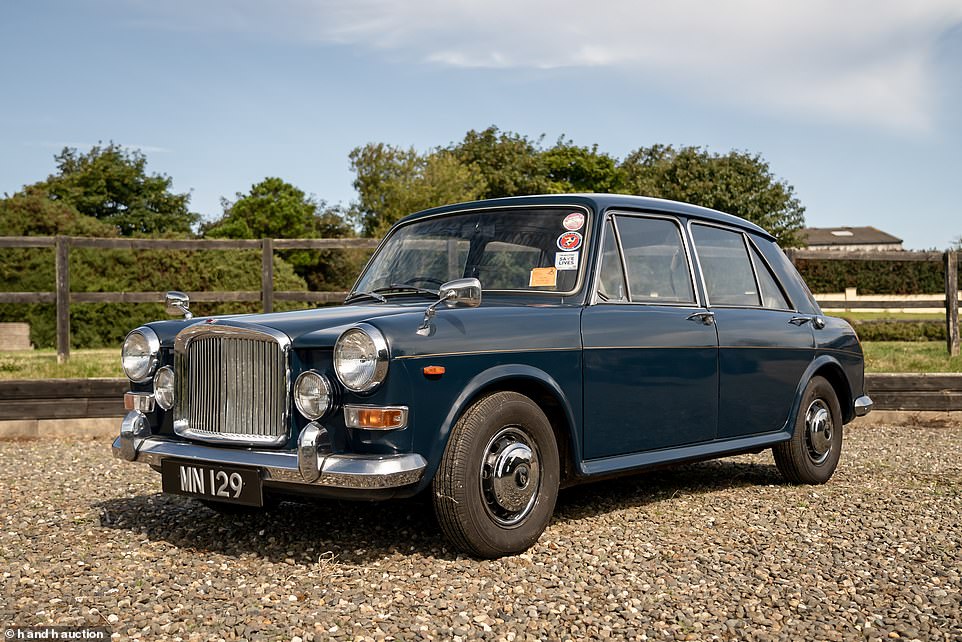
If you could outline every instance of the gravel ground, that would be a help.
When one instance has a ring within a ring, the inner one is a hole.
[[[842,464],[830,484],[816,488],[783,485],[768,453],[687,466],[563,491],[551,526],[529,553],[493,562],[459,557],[442,538],[425,502],[284,504],[270,516],[226,518],[183,498],[159,495],[160,476],[146,468],[113,461],[106,441],[0,442],[0,466],[8,472],[0,490],[0,624],[108,625],[122,637],[153,639],[479,639],[502,640],[606,638],[664,640],[723,640],[962,639],[962,426],[864,426],[848,430]]]

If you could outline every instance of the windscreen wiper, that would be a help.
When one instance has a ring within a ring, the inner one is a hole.
[[[374,293],[403,293],[408,292],[426,295],[430,295],[433,299],[439,296],[439,291],[405,284],[392,283],[388,286],[377,288],[371,291]]]
[[[344,301],[346,303],[365,297],[371,298],[383,303],[387,303],[387,298],[375,291],[358,291],[350,294]]]

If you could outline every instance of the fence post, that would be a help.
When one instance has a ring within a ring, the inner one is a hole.
[[[273,309],[273,238],[262,238],[262,304],[264,313],[270,313]]]
[[[70,352],[70,309],[69,248],[69,238],[62,236],[56,236],[55,245],[56,312],[57,342],[57,353],[58,363],[63,363],[69,360]]]
[[[950,356],[958,356],[960,352],[960,339],[958,293],[958,253],[954,251],[947,251],[944,255],[945,277],[946,314],[947,348]]]

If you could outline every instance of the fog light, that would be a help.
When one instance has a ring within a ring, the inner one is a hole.
[[[347,427],[371,430],[392,430],[401,429],[407,426],[408,418],[408,408],[404,406],[376,406],[346,405],[344,409],[345,423]]]
[[[313,370],[309,370],[302,373],[295,382],[294,391],[295,404],[299,412],[308,419],[313,420],[318,419],[328,412],[333,402],[332,387],[327,378],[323,375]]]
[[[174,376],[173,369],[169,366],[164,366],[158,370],[154,377],[154,397],[158,406],[165,410],[169,410],[173,407],[175,399]]]

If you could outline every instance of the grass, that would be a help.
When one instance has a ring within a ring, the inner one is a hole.
[[[890,320],[934,321],[944,323],[945,319],[945,313],[931,313],[909,312],[905,313],[853,311],[845,312],[832,312],[830,316],[842,317],[847,319],[859,321]]]
[[[866,372],[896,372],[903,373],[962,372],[962,356],[949,357],[945,342],[925,341],[927,342],[863,342],[866,364]]]
[[[58,364],[56,351],[52,349],[41,349],[29,351],[0,351],[0,379],[92,378],[111,377],[124,377],[120,362],[120,352],[119,348],[72,350],[69,361],[64,364]]]
[[[119,348],[73,350],[69,362],[58,365],[56,351],[48,349],[12,352],[0,352],[0,379],[94,378],[109,377],[123,377]],[[862,347],[866,355],[866,372],[962,372],[962,357],[949,358],[944,342],[864,342]]]

